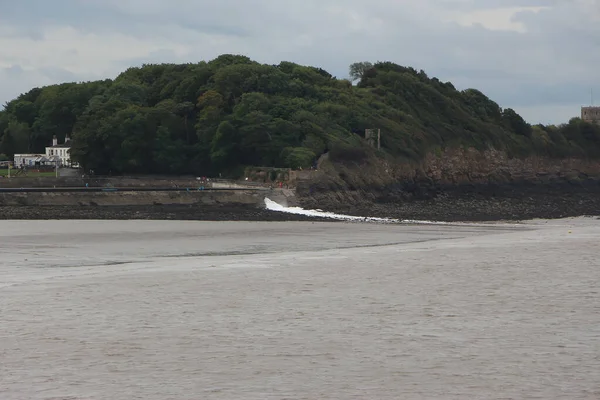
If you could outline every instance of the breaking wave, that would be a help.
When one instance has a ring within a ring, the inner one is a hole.
[[[409,220],[405,220],[390,218],[368,217],[353,216],[323,211],[319,209],[312,210],[308,210],[298,207],[286,207],[268,198],[264,198],[266,209],[273,211],[307,216],[312,217],[328,218],[338,220],[363,222],[396,223],[432,224],[447,224],[443,222],[427,221]]]

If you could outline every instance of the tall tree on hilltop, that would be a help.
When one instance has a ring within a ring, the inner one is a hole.
[[[373,68],[373,64],[370,62],[358,62],[350,65],[349,69],[349,73],[350,77],[353,82],[362,79],[366,71],[367,71]]]

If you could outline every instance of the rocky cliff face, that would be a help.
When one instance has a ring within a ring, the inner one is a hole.
[[[600,162],[595,160],[569,159],[556,160],[542,157],[510,158],[503,152],[492,149],[483,152],[472,149],[449,149],[442,152],[428,154],[420,163],[373,160],[364,165],[353,165],[335,164],[326,159],[321,160],[318,170],[306,179],[299,181],[297,187],[298,203],[305,207],[327,209],[343,212],[411,218],[453,220],[511,219],[591,214],[600,215]]]
[[[541,157],[513,158],[508,158],[504,152],[498,151],[492,149],[482,152],[472,149],[451,149],[439,155],[429,154],[423,163],[425,177],[442,184],[458,185],[467,183],[472,184],[503,183],[518,182],[547,183],[554,180],[562,180],[585,179],[591,177],[600,177],[600,162],[580,159],[564,159],[558,160]]]

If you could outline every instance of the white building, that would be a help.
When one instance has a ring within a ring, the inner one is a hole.
[[[53,137],[53,141],[52,146],[46,147],[46,152],[45,157],[53,163],[58,163],[58,166],[70,166],[72,165],[70,157],[71,143],[70,137],[67,135],[63,144],[59,144],[56,136]]]
[[[70,159],[70,154],[71,142],[69,136],[67,135],[63,144],[58,144],[57,136],[54,136],[52,146],[46,147],[46,154],[14,154],[14,168],[29,168],[43,166],[52,166],[57,167],[74,166]]]
[[[14,168],[20,168],[40,166],[49,164],[49,161],[44,154],[14,154]]]

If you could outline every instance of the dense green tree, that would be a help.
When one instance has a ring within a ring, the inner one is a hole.
[[[13,114],[18,121],[26,124],[31,127],[34,123],[37,115],[37,111],[35,104],[29,101],[23,100],[18,100],[13,106]]]
[[[7,145],[2,150],[3,153],[13,155],[16,151],[26,153],[31,153],[31,128],[26,123],[13,120],[8,125],[4,132],[7,141]]]
[[[226,169],[232,165],[236,164],[235,160],[238,156],[238,151],[239,139],[237,129],[228,121],[223,121],[219,126],[211,144],[211,150],[210,154],[211,160],[215,165],[216,168],[221,169]]]
[[[509,108],[502,111],[502,120],[506,127],[517,134],[520,135],[530,137],[532,129],[530,125],[518,114],[513,110],[513,109]]]
[[[192,102],[183,101],[185,102],[179,103],[175,106],[174,113],[184,118],[185,133],[186,143],[190,145],[190,136],[189,131],[188,122],[193,116],[193,112],[195,107]]]
[[[0,142],[0,151],[1,153],[6,155],[11,158],[13,158],[14,154],[17,153],[17,147],[16,147],[14,139],[10,131],[5,131]]]
[[[600,158],[600,126],[586,123],[577,118],[559,126],[530,125],[511,108],[504,109],[476,89],[458,90],[449,82],[442,82],[422,71],[388,62],[361,62],[350,65],[350,78],[359,83],[355,86],[348,80],[339,80],[323,69],[284,61],[277,65],[259,64],[245,56],[225,54],[209,62],[149,65],[127,69],[114,80],[63,84],[33,89],[6,104],[0,112],[0,152],[11,158],[15,152],[43,152],[55,134],[61,141],[70,133],[73,139],[72,158],[85,168],[99,174],[151,173],[172,174],[231,174],[249,165],[301,168],[310,167],[326,151],[335,162],[358,163],[375,156],[364,139],[366,129],[381,129],[382,152],[386,157],[418,160],[428,152],[444,147],[467,146],[483,149],[493,147],[506,151],[511,157],[537,154],[553,157],[577,157]]]

